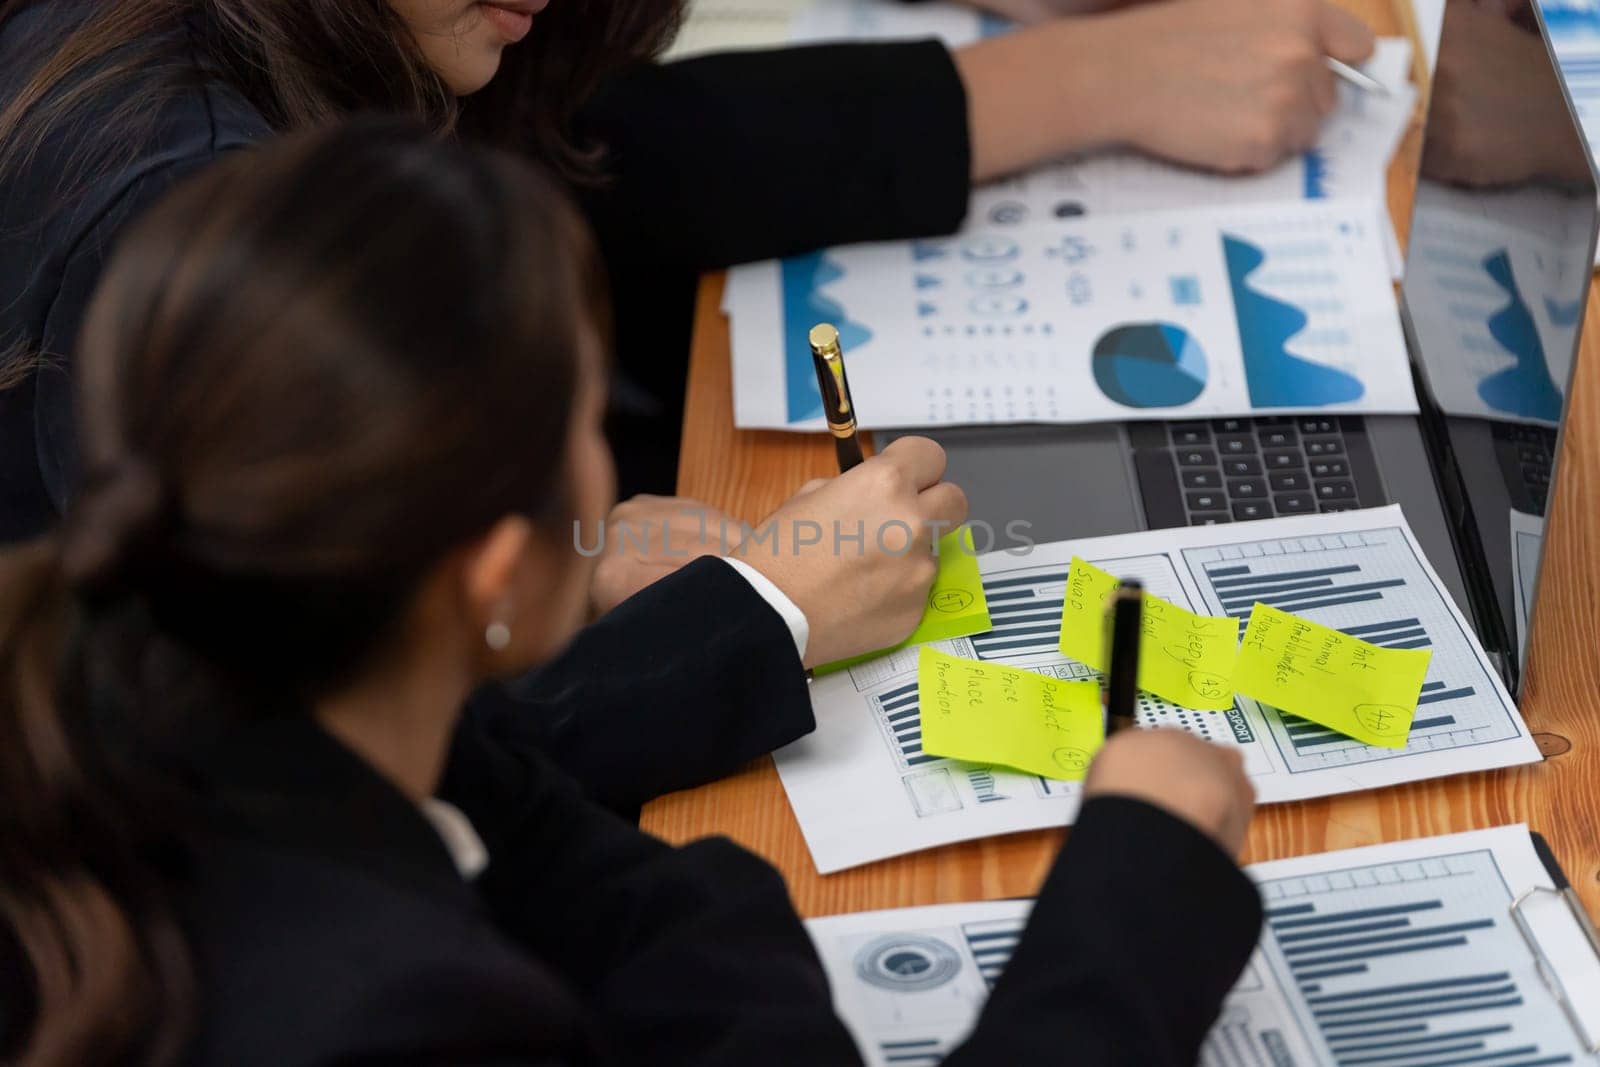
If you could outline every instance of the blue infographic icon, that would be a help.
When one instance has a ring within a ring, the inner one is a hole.
[[[1207,365],[1204,353],[1194,338],[1178,325],[1155,322],[1119,325],[1100,337],[1093,347],[1092,370],[1097,384],[1109,399],[1124,406],[1134,408],[1155,408],[1179,406],[1194,401],[1204,389],[1207,378]]]
[[[1480,398],[1494,410],[1510,415],[1556,422],[1560,419],[1564,399],[1552,377],[1534,320],[1517,286],[1507,251],[1502,249],[1485,258],[1483,266],[1490,277],[1507,295],[1508,304],[1488,318],[1487,324],[1490,334],[1501,347],[1515,357],[1514,365],[1484,379],[1478,386]]]
[[[1294,356],[1285,349],[1288,341],[1303,330],[1310,319],[1302,309],[1261,293],[1249,284],[1249,279],[1265,261],[1265,253],[1253,243],[1231,236],[1223,235],[1224,254],[1235,307],[1248,390],[1252,405],[1258,408],[1317,406],[1355,401],[1366,391],[1358,378],[1340,370]]]

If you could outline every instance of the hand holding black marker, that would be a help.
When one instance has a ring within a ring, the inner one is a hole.
[[[1107,607],[1107,623],[1110,633],[1110,661],[1107,675],[1106,732],[1108,737],[1117,731],[1135,725],[1140,636],[1142,621],[1142,582],[1125,578],[1109,601]]]

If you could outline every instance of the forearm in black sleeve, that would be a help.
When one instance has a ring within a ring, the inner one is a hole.
[[[582,135],[604,145],[608,181],[583,193],[586,208],[610,262],[698,271],[853,242],[949,233],[959,226],[969,201],[970,158],[965,91],[948,50],[937,41],[823,45],[715,55],[636,68],[614,80],[585,108]]]
[[[491,861],[475,885],[499,928],[572,985],[590,1008],[606,1063],[726,1065],[773,1063],[835,1067],[859,1062],[852,1040],[832,1010],[826,976],[780,877],[768,864],[724,839],[709,839],[673,849],[583,799],[574,784],[535,752],[518,752],[468,739],[453,750],[439,794],[460,807],[483,837]]]
[[[1196,1064],[1204,1038],[1257,943],[1262,919],[1260,896],[1253,883],[1212,840],[1178,818],[1139,800],[1103,796],[1086,804],[1033,910],[1025,934],[968,1041],[946,1060],[947,1067],[1054,1061],[1065,1057],[1078,1066],[1178,1067]]]
[[[517,681],[485,687],[471,698],[458,731],[493,739],[498,745],[543,750],[598,801],[617,810],[629,810],[661,794],[711,781],[815,728],[805,675],[790,631],[775,610],[724,561],[702,557],[645,589],[585,629],[558,658]]]

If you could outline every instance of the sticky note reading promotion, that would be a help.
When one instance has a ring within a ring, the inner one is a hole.
[[[924,646],[919,653],[918,682],[923,752],[973,762],[1002,764],[1053,779],[1081,780],[1104,739],[1100,686],[1095,681],[1065,681],[996,663],[961,659]]]
[[[1200,616],[1146,593],[1143,597],[1138,687],[1180,706],[1203,710],[1225,710],[1232,707],[1234,688],[1231,680],[1237,653],[1238,627],[1237,619]],[[1077,557],[1072,558],[1065,591],[1059,645],[1062,653],[1100,672],[1108,671],[1110,655],[1106,623],[1106,602],[1120,585],[1118,578]]]
[[[820,666],[813,671],[819,677],[908,646],[986,632],[993,627],[985,597],[971,529],[963,527],[943,536],[938,543],[938,569],[921,622],[906,640],[891,648]]]
[[[1254,604],[1233,676],[1237,691],[1287,713],[1298,716],[1373,746],[1399,749],[1405,746],[1432,654],[1428,649],[1393,649],[1380,647],[1261,603]]]

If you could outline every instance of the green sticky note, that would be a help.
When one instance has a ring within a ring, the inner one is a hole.
[[[909,646],[986,632],[992,628],[971,529],[963,526],[943,536],[938,543],[938,569],[923,616],[917,627],[906,640],[890,648],[827,664],[814,669],[815,676],[825,675]]]
[[[1197,615],[1146,592],[1143,597],[1138,687],[1183,707],[1204,710],[1226,710],[1232,706],[1234,689],[1232,679],[1238,644],[1238,619]],[[1119,579],[1078,557],[1072,558],[1067,581],[1058,647],[1062,653],[1100,672],[1108,671],[1110,655],[1106,623],[1106,602],[1120,585]]]
[[[1373,746],[1403,749],[1407,740],[1432,654],[1428,649],[1393,649],[1376,646],[1319,624],[1258,602],[1253,607],[1233,676],[1237,691],[1272,707],[1319,724]]]
[[[980,763],[1001,764],[1057,780],[1081,780],[1105,736],[1099,683],[1092,681],[1065,681],[997,663],[966,660],[924,646],[919,655],[918,682],[923,751],[928,754]]]

